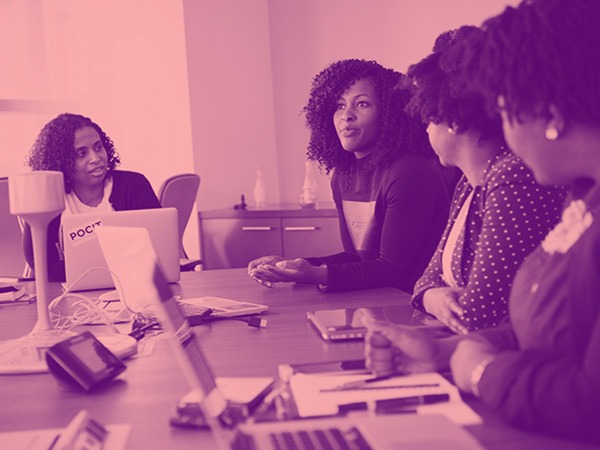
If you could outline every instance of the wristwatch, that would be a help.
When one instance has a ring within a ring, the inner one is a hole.
[[[495,355],[483,359],[476,365],[471,373],[470,380],[471,389],[474,395],[479,398],[480,397],[479,384],[484,373],[488,365],[495,359]]]

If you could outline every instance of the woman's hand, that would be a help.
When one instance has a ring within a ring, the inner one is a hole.
[[[464,312],[457,301],[463,289],[445,287],[441,288],[433,288],[426,291],[423,296],[423,306],[426,312],[436,317],[437,320],[457,334],[468,334],[468,329],[463,325],[462,320]]]
[[[489,342],[478,339],[465,338],[457,346],[450,359],[450,366],[455,384],[462,392],[472,393],[473,389],[472,382],[472,374],[478,364],[485,361],[488,361],[497,354],[497,350]]]
[[[378,376],[383,376],[395,373],[419,373],[436,371],[442,369],[439,358],[440,348],[439,342],[427,333],[409,326],[398,325],[383,321],[370,320],[363,317],[362,320],[368,330],[365,340],[366,345],[365,354],[367,368]]]
[[[274,287],[274,283],[270,281],[261,277],[261,273],[257,269],[267,266],[274,266],[276,263],[285,260],[282,257],[274,255],[269,255],[253,260],[249,263],[247,267],[248,275],[260,284],[270,288]]]
[[[304,259],[300,258],[292,260],[286,260],[282,258],[270,256],[258,259],[251,262],[248,267],[248,271],[249,275],[261,283],[292,282],[326,283],[327,279],[327,268],[324,266],[313,266]],[[262,260],[262,263],[256,264]]]
[[[248,273],[251,277],[253,271],[260,266],[267,265],[274,265],[278,262],[284,260],[284,258],[279,256],[273,255],[265,256],[256,259],[250,262],[247,267]]]

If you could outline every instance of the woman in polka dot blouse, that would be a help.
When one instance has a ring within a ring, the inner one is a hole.
[[[507,149],[503,137],[500,116],[491,118],[486,113],[482,96],[466,89],[467,80],[461,79],[460,65],[463,44],[468,37],[481,31],[476,27],[464,26],[459,29],[444,33],[438,37],[431,55],[409,68],[408,75],[412,77],[417,87],[416,95],[408,106],[409,113],[419,116],[430,125],[427,129],[431,143],[443,165],[457,167],[464,173],[455,190],[448,222],[437,249],[424,273],[416,283],[412,303],[415,308],[431,315],[454,332],[466,334],[470,331],[495,326],[508,314],[507,302],[514,275],[524,259],[540,242],[559,220],[565,193],[563,189],[538,185],[529,169]]]

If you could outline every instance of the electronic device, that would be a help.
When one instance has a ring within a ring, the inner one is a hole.
[[[178,304],[187,315],[197,315],[201,314],[202,309],[210,309],[212,317],[234,317],[261,313],[266,311],[270,308],[265,305],[219,297],[209,296],[205,297],[179,299]],[[200,311],[195,311],[195,308],[200,308]]]
[[[125,370],[126,366],[90,332],[85,332],[53,345],[46,352],[46,361],[50,372],[60,380],[68,384],[79,386],[88,391],[108,381],[113,379]]]
[[[413,320],[414,309],[411,305],[403,304],[402,305],[356,308],[349,308],[329,310],[309,311],[306,313],[308,318],[315,329],[322,338],[329,341],[356,340],[363,339],[366,334],[367,330],[362,324],[360,320],[360,315],[366,313],[377,319],[386,320],[394,323],[413,324],[422,324],[422,322]]]
[[[115,287],[113,280],[107,269],[107,265],[99,244],[95,231],[99,226],[142,227],[148,230],[160,266],[163,271],[168,282],[173,283],[180,280],[178,215],[176,208],[157,208],[148,209],[78,214],[62,214],[61,219],[63,248],[65,261],[66,286],[72,291],[99,289],[109,289]],[[100,268],[105,270],[89,270],[94,268]],[[79,279],[82,275],[89,271],[86,275]]]
[[[327,419],[292,421],[273,423],[238,423],[232,415],[227,401],[216,382],[212,369],[203,351],[201,338],[191,331],[191,338],[183,347],[175,338],[175,332],[185,325],[185,317],[175,301],[173,294],[154,258],[141,252],[128,254],[125,262],[119,249],[111,245],[109,233],[100,233],[100,239],[110,267],[114,261],[136,268],[139,272],[139,279],[150,280],[154,291],[155,306],[159,308],[166,329],[169,334],[172,351],[191,389],[197,390],[200,409],[220,449],[243,448],[274,449],[273,439],[283,439],[292,432],[320,431],[329,434],[333,428],[339,430],[333,439],[348,437],[356,444],[366,442],[374,449],[396,448],[401,444],[409,443],[426,448],[447,448],[453,444],[455,448],[482,449],[476,440],[460,427],[441,415],[424,415],[408,414],[373,417],[342,417]],[[136,234],[147,235],[144,229],[137,229]],[[151,249],[152,245],[146,245],[145,249]],[[235,445],[247,443],[246,447]],[[436,430],[433,436],[430,430]],[[315,439],[316,447],[320,443]],[[439,436],[444,436],[441,443]]]
[[[360,417],[354,416],[258,423],[254,422],[238,423],[235,419],[216,382],[209,363],[202,350],[201,340],[194,335],[184,349],[175,344],[173,348],[181,368],[191,385],[198,393],[199,408],[220,448],[247,448],[268,449],[287,448],[284,444],[288,439],[311,440],[313,446],[308,448],[321,448],[319,439],[323,438],[337,442],[344,441],[349,448],[370,448],[377,449],[400,448],[407,446],[423,448],[455,448],[481,450],[479,443],[467,432],[444,416],[432,414],[423,415],[413,414],[388,415],[371,417]],[[154,280],[160,303],[164,313],[167,329],[177,329],[184,316],[176,306],[171,291],[160,272],[160,268],[155,266]],[[267,395],[263,402],[271,401],[271,396]],[[432,436],[431,430],[437,430]]]

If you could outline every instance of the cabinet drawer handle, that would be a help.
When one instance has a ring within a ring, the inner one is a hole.
[[[284,227],[284,230],[287,231],[316,231],[318,228],[314,226],[309,226],[303,227],[299,226],[297,227]]]
[[[274,229],[273,227],[265,226],[243,226],[242,229],[244,231],[270,231]]]

